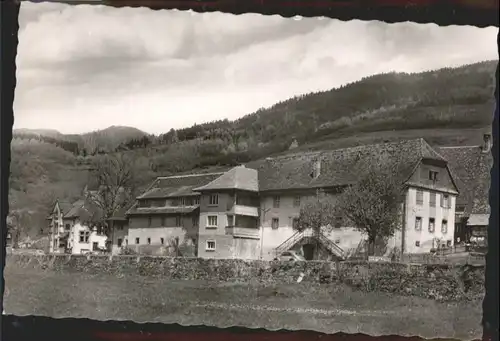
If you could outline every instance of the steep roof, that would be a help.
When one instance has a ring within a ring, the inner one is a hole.
[[[73,203],[71,208],[65,215],[64,213],[64,217],[69,219],[74,218],[78,218],[82,220],[98,220],[102,218],[103,214],[102,210],[94,203],[88,199],[79,199]]]
[[[195,174],[175,176],[157,178],[150,188],[150,189],[138,197],[138,199],[159,199],[172,197],[191,196],[200,195],[194,189],[207,184],[219,177],[225,173],[208,173],[204,174]]]
[[[244,166],[238,166],[231,169],[209,183],[201,187],[195,188],[196,191],[219,190],[236,189],[257,192],[259,191],[258,175],[258,171],[254,169],[248,168]]]
[[[466,146],[462,147],[440,147],[435,149],[448,161],[450,170],[457,183],[460,193],[457,199],[457,205],[465,205],[465,214],[485,214],[490,212],[489,201],[490,175],[490,170],[493,164],[493,158],[491,153],[483,153],[480,146]]]
[[[69,212],[73,206],[71,202],[63,200],[58,200],[57,202],[59,206],[59,207],[63,214],[65,214]]]
[[[426,159],[447,161],[429,146],[425,140],[421,139],[394,142],[359,146],[334,150],[292,154],[248,163],[246,167],[258,170],[259,174],[259,189],[263,191],[333,187],[345,185],[355,182],[357,179],[354,171],[362,162],[381,155],[385,155],[395,161],[399,161],[402,166],[402,181],[406,180],[413,172],[415,168],[421,160]],[[321,170],[318,177],[313,176],[314,164],[319,162]]]

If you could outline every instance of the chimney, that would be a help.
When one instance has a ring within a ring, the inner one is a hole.
[[[485,133],[483,136],[483,141],[482,152],[485,153],[489,153],[491,149],[492,145],[491,134],[489,133]]]

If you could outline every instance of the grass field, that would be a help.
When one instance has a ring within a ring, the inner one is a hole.
[[[4,273],[6,287],[4,295],[5,314],[26,315],[43,315],[53,317],[83,317],[101,320],[130,320],[141,322],[179,323],[183,325],[192,325],[261,327],[272,330],[284,328],[295,330],[303,329],[330,333],[334,332],[359,333],[374,335],[418,335],[425,338],[440,337],[450,337],[465,340],[480,338],[482,329],[480,324],[482,312],[481,301],[457,303],[444,303],[413,297],[403,297],[379,293],[365,293],[353,290],[346,286],[314,285],[307,283],[266,286],[255,283],[218,283],[199,281],[166,281],[137,276],[120,278],[104,274],[94,275],[82,273],[60,273],[31,269],[20,269],[7,266]]]

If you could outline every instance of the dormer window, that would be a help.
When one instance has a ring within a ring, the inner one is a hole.
[[[313,178],[317,178],[320,175],[321,171],[321,160],[315,160],[313,164],[313,168],[311,174],[309,175]]]
[[[430,170],[432,171],[429,171],[428,175],[429,179],[430,180],[434,182],[436,182],[438,179],[438,172],[434,171]]]

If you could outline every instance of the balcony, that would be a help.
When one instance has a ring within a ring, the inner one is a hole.
[[[259,208],[254,206],[238,205],[233,205],[230,207],[228,207],[228,214],[244,216],[258,217],[259,215]]]
[[[235,237],[251,239],[260,239],[260,230],[257,228],[247,228],[243,227],[227,226],[225,231],[226,235],[231,235]]]

